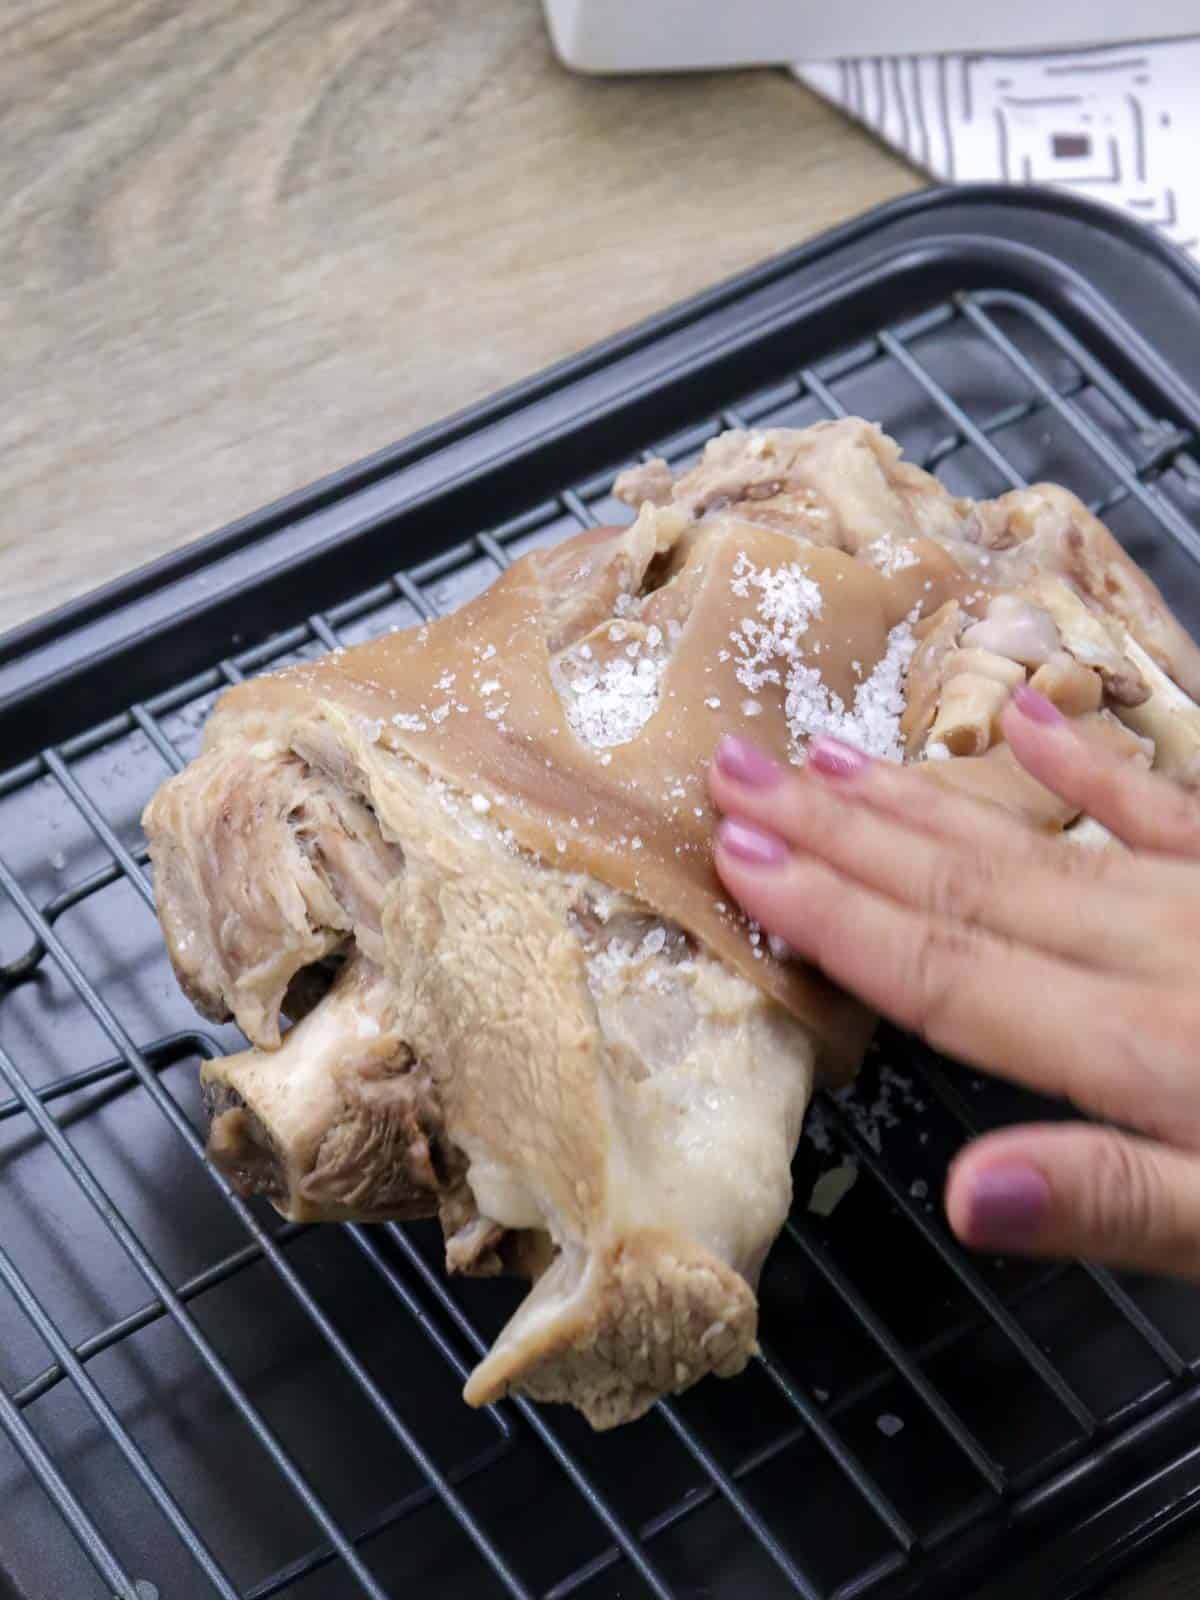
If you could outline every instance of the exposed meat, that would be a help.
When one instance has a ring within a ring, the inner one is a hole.
[[[1138,761],[1161,737],[1177,768],[1193,759],[1195,707],[1179,687],[1196,673],[1196,653],[1154,592],[1072,498],[1050,490],[980,506],[950,497],[871,425],[851,420],[803,431],[724,435],[680,478],[656,463],[621,480],[640,512],[628,529],[599,529],[522,559],[460,613],[230,690],[210,720],[203,755],[155,796],[145,815],[164,930],[181,983],[207,1015],[236,1017],[252,1047],[204,1069],[212,1157],[240,1188],[301,1219],[440,1217],[451,1271],[522,1273],[534,1287],[466,1386],[472,1404],[509,1390],[574,1404],[599,1428],[625,1421],[707,1373],[735,1374],[755,1350],[757,1273],[790,1205],[790,1164],[815,1075],[841,1080],[856,1069],[873,1023],[861,1006],[759,936],[726,902],[712,868],[705,766],[722,733],[744,730],[782,759],[801,759],[812,730],[833,727],[880,754],[927,758],[924,773],[1007,806],[1036,828],[1063,829],[1076,815],[1023,772],[1000,741],[999,709],[1032,667],[1096,736]],[[1054,573],[1053,605],[1041,595],[1038,552]]]
[[[427,1066],[415,1058],[400,1028],[392,983],[363,955],[351,959],[325,998],[272,1050],[254,1050],[206,1063],[201,1077],[211,1117],[209,1154],[244,1192],[266,1194],[287,1217],[300,1221],[423,1216],[435,1213],[440,1189],[434,1150],[443,1128],[437,1090]]]

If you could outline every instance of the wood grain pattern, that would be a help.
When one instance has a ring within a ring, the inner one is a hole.
[[[67,599],[873,204],[918,186],[918,175],[780,73],[616,81],[576,79],[552,61],[535,0],[26,0],[9,0],[0,12],[0,344],[4,385],[0,433],[0,629]],[[1134,1600],[1179,1600],[1196,1592],[1200,1559],[1192,1544],[1115,1591]]]
[[[6,392],[0,427],[0,628],[159,554],[916,183],[916,175],[787,78],[775,73],[615,82],[574,78],[552,60],[535,0],[191,0],[9,0],[0,29],[0,317]]]

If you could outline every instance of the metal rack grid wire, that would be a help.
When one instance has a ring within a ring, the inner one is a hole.
[[[336,1570],[354,1591],[381,1599],[389,1592],[370,1555],[379,1537],[437,1501],[475,1552],[486,1592],[564,1600],[610,1572],[622,1570],[638,1590],[664,1598],[677,1591],[656,1550],[660,1537],[720,1501],[771,1566],[781,1592],[823,1600],[873,1595],[999,1512],[1014,1520],[1080,1471],[1099,1440],[1118,1450],[1123,1437],[1191,1387],[1197,1366],[1111,1274],[1089,1267],[1089,1279],[1162,1373],[1117,1419],[1100,1415],[1023,1325],[1017,1304],[1000,1293],[898,1175],[840,1101],[822,1096],[823,1111],[858,1167],[964,1292],[977,1324],[995,1330],[1065,1418],[1070,1437],[1021,1474],[1007,1469],[931,1376],[932,1347],[914,1348],[896,1334],[843,1265],[809,1212],[794,1212],[785,1236],[854,1322],[888,1374],[925,1406],[975,1484],[967,1505],[932,1527],[917,1528],[839,1426],[839,1413],[795,1376],[768,1321],[756,1365],[788,1420],[773,1438],[729,1463],[680,1401],[661,1401],[657,1416],[690,1461],[696,1481],[672,1503],[639,1522],[621,1510],[555,1416],[518,1398],[490,1409],[491,1444],[447,1469],[382,1388],[291,1262],[290,1251],[310,1230],[296,1224],[270,1229],[205,1162],[198,1130],[162,1081],[169,1068],[220,1054],[227,1042],[195,1027],[140,1044],[58,928],[64,916],[122,882],[152,911],[145,845],[125,841],[78,774],[79,762],[138,730],[167,774],[188,758],[167,729],[171,714],[301,651],[337,647],[348,629],[405,602],[415,618],[437,615],[434,584],[481,558],[498,571],[532,538],[596,524],[613,473],[610,467],[416,569],[317,612],[271,639],[24,763],[0,778],[0,799],[49,779],[105,852],[105,863],[54,895],[35,900],[0,853],[0,885],[29,942],[0,968],[0,1004],[48,967],[59,973],[112,1047],[110,1057],[39,1084],[0,1048],[0,1127],[23,1119],[60,1161],[62,1182],[75,1186],[145,1284],[144,1302],[74,1344],[5,1249],[0,1248],[0,1278],[11,1303],[37,1332],[50,1359],[0,1397],[0,1427],[95,1569],[103,1592],[143,1600],[147,1581],[135,1577],[29,1421],[30,1408],[61,1385],[70,1385],[189,1558],[200,1592],[257,1600],[291,1591],[314,1573]],[[942,426],[920,453],[933,470],[972,450],[1004,490],[1026,482],[1005,443],[1017,428],[1044,420],[1069,435],[1108,480],[1091,502],[1104,515],[1128,504],[1191,557],[1200,557],[1200,541],[1184,507],[1200,481],[1195,438],[1155,417],[1047,311],[1020,296],[1000,291],[964,294],[790,375],[770,390],[725,406],[665,447],[681,459],[720,428],[846,414],[842,394],[859,374],[884,370],[910,384]],[[205,1537],[91,1375],[91,1364],[160,1320],[173,1324],[287,1487],[310,1525],[308,1548],[248,1585],[230,1576],[212,1533]],[[223,1358],[191,1308],[262,1263],[270,1268],[423,1482],[357,1526],[338,1519]],[[237,1220],[245,1242],[178,1284],[169,1281],[51,1109],[88,1090],[119,1094],[137,1088],[161,1114],[163,1139],[179,1140]],[[876,1518],[887,1548],[837,1584],[825,1583],[754,1500],[755,1472],[806,1437]],[[518,1544],[501,1537],[466,1495],[531,1442],[564,1478],[591,1518],[595,1545],[550,1583],[534,1584]],[[461,1378],[489,1341],[406,1229],[346,1229],[357,1253],[426,1338],[429,1356]],[[1025,392],[982,412],[930,370],[922,352],[929,336],[970,332]],[[968,1135],[978,1130],[973,1108],[937,1062],[910,1049],[909,1066]],[[1097,421],[1097,399],[1117,425]]]

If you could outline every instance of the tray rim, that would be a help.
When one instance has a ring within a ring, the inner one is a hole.
[[[102,612],[133,601],[251,543],[270,528],[308,514],[526,406],[780,278],[820,262],[895,223],[965,205],[979,204],[1072,217],[1116,236],[1169,269],[1189,289],[1200,296],[1200,266],[1171,241],[1113,207],[1046,186],[984,184],[937,185],[881,203],[858,216],[689,297],[488,396],[231,521],[70,600],[0,633],[0,665],[17,658],[48,639],[68,632]]]

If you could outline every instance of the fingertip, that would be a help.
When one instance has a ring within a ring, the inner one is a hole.
[[[1014,690],[1009,702],[1013,713],[1025,721],[1041,727],[1056,727],[1066,722],[1062,712],[1045,696],[1027,685],[1022,685]]]
[[[728,734],[723,737],[714,755],[713,771],[733,783],[755,789],[767,789],[777,786],[786,775],[786,769],[765,750],[751,741],[734,734]]]
[[[786,841],[768,829],[739,818],[727,817],[718,824],[716,832],[716,849],[741,865],[759,868],[774,868],[783,865],[788,859],[790,852]]]
[[[868,771],[871,765],[871,758],[864,752],[856,747],[829,735],[817,734],[809,742],[806,754],[806,767],[823,777],[842,783],[861,777]]]
[[[948,1220],[957,1237],[971,1248],[1023,1252],[1036,1248],[1051,1218],[1053,1199],[1050,1183],[1038,1166],[1026,1158],[1000,1156],[956,1163],[948,1176],[945,1201]]]

